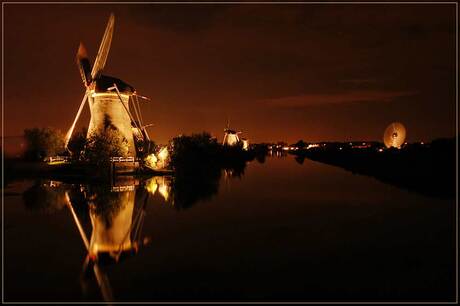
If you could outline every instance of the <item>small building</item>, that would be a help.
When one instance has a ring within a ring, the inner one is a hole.
[[[249,150],[249,140],[245,138],[241,138],[242,146],[243,150],[245,150],[245,151]]]

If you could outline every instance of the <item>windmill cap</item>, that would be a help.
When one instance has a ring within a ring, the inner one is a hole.
[[[114,86],[113,85],[115,84],[120,92],[122,93],[126,93],[131,94],[135,92],[135,88],[134,87],[119,79],[114,77],[103,75],[102,75],[96,80],[96,84],[95,91],[98,92],[105,92],[109,91],[109,88]]]

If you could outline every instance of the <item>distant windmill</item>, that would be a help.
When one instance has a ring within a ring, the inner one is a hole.
[[[114,28],[115,17],[111,14],[93,66],[91,66],[84,44],[80,43],[76,58],[82,79],[84,85],[86,89],[84,96],[73,123],[66,135],[65,143],[66,149],[68,144],[86,101],[88,101],[91,115],[87,137],[91,135],[100,133],[110,128],[116,131],[116,135],[122,139],[126,139],[128,146],[128,150],[125,157],[135,157],[137,153],[143,151],[144,144],[150,140],[146,130],[147,125],[143,125],[140,110],[138,97],[134,88],[120,79],[102,74],[104,68],[106,63],[111,44]],[[134,118],[130,109],[130,103],[136,117]]]
[[[237,132],[229,128],[229,121],[227,118],[227,125],[224,131],[223,145],[232,146],[236,146],[240,141],[238,134],[242,133],[241,132]]]

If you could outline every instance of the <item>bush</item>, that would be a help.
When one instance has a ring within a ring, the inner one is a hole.
[[[68,144],[68,148],[69,150],[72,154],[72,159],[75,160],[80,160],[80,158],[84,156],[83,155],[85,148],[87,144],[87,129],[82,127],[81,131],[75,133],[70,140]]]
[[[110,165],[110,158],[116,156],[126,156],[128,152],[128,142],[125,138],[120,136],[118,130],[111,128],[107,128],[101,132],[92,134],[88,137],[84,152],[86,161],[93,165],[98,167],[105,168]]]

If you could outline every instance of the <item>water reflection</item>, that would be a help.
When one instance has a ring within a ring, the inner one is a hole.
[[[51,213],[55,211],[60,210],[65,207],[66,199],[66,193],[67,187],[60,182],[56,181],[37,181],[34,185],[23,193],[23,197],[24,203],[26,207],[32,210],[39,211],[45,213]]]
[[[294,156],[296,157],[294,158],[297,163],[301,165],[303,164],[305,160],[305,156],[297,155],[298,156]]]
[[[98,185],[81,182],[38,181],[30,188],[30,181],[10,187],[9,191],[29,189],[23,194],[23,201],[16,195],[7,196],[6,214],[7,276],[6,292],[9,299],[22,301],[26,297],[39,300],[148,300],[249,300],[255,297],[280,300],[377,299],[411,298],[416,295],[428,300],[453,296],[455,258],[451,255],[455,208],[453,202],[423,197],[392,188],[363,176],[354,176],[340,169],[306,160],[301,168],[291,158],[267,157],[265,168],[253,163],[246,169],[225,168],[208,170],[194,169],[193,175],[154,177],[145,179],[127,178],[105,185]],[[175,211],[203,205],[189,212]],[[438,285],[432,288],[432,279],[438,280]],[[38,213],[55,214],[51,216],[37,216]],[[212,197],[211,203],[201,203]],[[30,236],[30,243],[23,243]],[[231,189],[225,189],[226,181]]]
[[[120,261],[125,258],[138,253],[139,249],[149,243],[150,239],[142,234],[142,230],[148,198],[152,191],[158,191],[167,202],[169,186],[165,178],[153,178],[144,185],[141,181],[131,178],[131,179],[104,185],[76,184],[67,184],[55,181],[38,181],[23,194],[25,206],[31,209],[50,213],[68,207],[87,254],[83,262],[81,284],[84,295],[87,295],[91,287],[91,283],[95,281],[104,300],[114,300],[109,280],[104,268],[106,266]]]
[[[143,224],[147,206],[151,197],[158,196],[170,207],[178,210],[189,208],[201,201],[209,200],[218,193],[220,180],[223,173],[226,180],[237,178],[241,178],[244,174],[245,163],[235,167],[231,167],[198,173],[194,176],[181,175],[173,176],[156,176],[148,178],[122,177],[108,184],[70,183],[48,180],[37,180],[34,185],[23,193],[23,199],[26,207],[32,210],[45,213],[53,213],[67,207],[87,253],[84,259],[81,277],[81,286],[84,296],[89,297],[95,285],[104,300],[109,301],[114,299],[106,269],[107,266],[119,263],[124,259],[137,254],[141,248],[149,244],[150,238],[142,233]]]
[[[169,202],[170,198],[171,188],[172,182],[172,178],[168,176],[156,176],[150,178],[146,180],[144,184],[145,188],[152,196],[156,194],[157,193],[161,195],[165,202]]]

